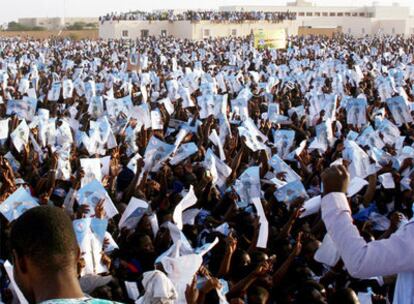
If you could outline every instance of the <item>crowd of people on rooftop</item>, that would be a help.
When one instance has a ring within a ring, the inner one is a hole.
[[[275,23],[279,23],[285,20],[292,20],[296,19],[296,15],[288,11],[280,12],[250,11],[200,11],[190,10],[183,12],[176,13],[172,10],[168,11],[150,12],[139,11],[124,13],[111,13],[100,17],[100,22],[102,23],[106,22],[127,21],[168,21],[172,22],[177,21],[189,21],[193,22],[206,21],[221,23],[227,22],[238,23],[249,21],[265,21]]]

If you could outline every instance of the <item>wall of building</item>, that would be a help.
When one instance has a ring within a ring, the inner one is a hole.
[[[397,20],[405,19],[409,18],[410,14],[410,8],[397,5],[394,5],[390,6],[374,6],[372,7],[373,15],[374,18],[379,19]]]
[[[403,33],[407,31],[407,21],[405,20],[377,20],[376,23],[376,30],[384,34],[391,34],[389,35]]]
[[[315,28],[307,27],[299,27],[298,30],[298,35],[301,36],[306,36],[313,35],[317,36],[320,35],[324,36],[331,37],[335,34],[343,32],[341,27],[335,28],[319,28],[313,27]]]
[[[281,28],[285,29],[288,35],[297,35],[299,32],[299,28],[308,28],[310,33],[320,29],[324,29],[329,32],[336,31],[339,27],[346,34],[350,34],[357,37],[361,37],[367,35],[373,35],[379,32],[386,34],[402,34],[407,35],[414,34],[414,19],[398,20],[380,20],[372,18],[356,17],[351,19],[344,17],[329,17],[327,18],[310,18],[291,21],[285,21],[281,23],[257,22],[231,23],[214,23],[207,21],[203,21],[196,23],[192,23],[188,21],[179,21],[175,22],[161,21],[152,22],[144,21],[122,21],[106,22],[100,26],[99,33],[101,38],[108,39],[113,38],[118,39],[122,38],[129,39],[134,39],[142,37],[142,30],[146,30],[149,36],[160,36],[164,30],[166,35],[172,35],[177,38],[186,39],[199,40],[210,37],[220,37],[235,36],[244,37],[249,35],[252,31],[260,29],[270,31]]]
[[[95,23],[98,24],[99,22],[99,18],[95,17],[67,17],[65,18],[64,19],[65,23],[73,24],[77,22],[91,23]]]
[[[49,30],[52,29],[57,29],[62,27],[63,25],[63,19],[59,17],[54,17],[56,18],[22,18],[17,21],[21,24],[34,27],[35,26],[43,27]]]
[[[256,22],[232,23],[213,23],[206,21],[195,23],[193,25],[194,33],[192,39],[197,40],[210,37],[223,37],[232,36],[245,37],[251,34],[253,31],[261,29],[268,31],[284,28],[289,35],[297,35],[297,27],[293,25],[296,23],[292,21],[286,21],[282,23]]]
[[[407,34],[412,35],[414,35],[414,18],[409,18],[411,19],[407,19],[406,28],[407,26],[406,30]]]
[[[335,29],[338,27],[342,27],[342,32],[347,34],[351,34],[358,37],[363,36],[369,34],[373,34],[372,30],[373,26],[373,22],[370,18],[356,17],[352,18],[352,23],[348,18],[344,17],[333,17],[331,18],[316,18],[303,20],[299,21],[300,26],[304,27],[321,28],[328,28]]]
[[[28,26],[35,27],[33,26],[37,26],[37,18],[20,18],[19,20],[18,18],[18,23]]]
[[[193,39],[194,33],[194,27],[192,23],[188,21],[182,21],[178,22],[170,23],[171,26],[169,30],[167,30],[167,34],[176,37],[184,39]]]
[[[144,32],[141,31],[147,31],[149,36],[158,36],[162,35],[163,31],[168,35],[172,35],[178,38],[188,39],[192,39],[192,35],[193,31],[191,22],[187,21],[177,21],[173,23],[168,21],[118,21],[113,21],[109,22],[105,22],[101,24],[99,29],[100,37],[105,39],[114,38],[118,39],[122,38],[127,39],[133,39],[140,38]]]
[[[309,3],[299,1],[297,4],[290,4],[287,6],[224,6],[220,7],[219,11],[254,11],[277,12],[284,12],[289,11],[297,14],[297,17],[301,19],[315,18],[336,17],[363,17],[380,19],[385,20],[395,20],[408,19],[410,16],[410,7],[402,6],[395,4],[388,6],[381,6],[376,4],[372,6],[362,6],[364,7],[352,6],[348,7],[344,6],[316,6]]]
[[[101,23],[99,26],[99,37],[105,39],[111,39],[118,38],[115,34],[115,27],[112,23],[108,22],[104,22],[106,23]]]
[[[43,27],[49,30],[55,30],[63,28],[65,26],[72,25],[77,22],[92,23],[99,24],[99,18],[93,17],[69,17],[65,18],[59,17],[55,17],[51,18],[19,18],[18,23],[28,26],[34,27],[35,26]]]
[[[276,29],[284,28],[288,35],[297,35],[300,27],[303,32],[313,33],[321,30],[328,33],[340,29],[344,33],[360,37],[367,35],[374,35],[380,31],[386,34],[398,34],[409,35],[414,34],[414,17],[410,16],[410,8],[397,5],[387,6],[380,6],[376,4],[372,6],[354,7],[315,6],[305,0],[299,0],[286,6],[224,6],[219,8],[220,11],[271,11],[296,13],[296,20],[288,20],[281,23],[271,23],[264,21],[246,21],[242,23],[216,23],[208,21],[202,21],[194,24],[188,21],[178,21],[171,23],[167,21],[122,21],[106,22],[100,26],[100,37],[105,38],[134,38],[141,37],[141,30],[148,30],[148,35],[159,36],[162,31],[166,31],[167,35],[172,35],[178,38],[185,38],[198,40],[209,37],[242,36],[247,36],[253,31],[259,29],[270,31]]]
[[[177,38],[197,40],[210,37],[218,37],[237,36],[242,37],[250,35],[253,30],[263,29],[269,31],[282,28],[286,30],[289,35],[297,35],[297,27],[295,21],[286,21],[282,23],[256,22],[232,23],[214,23],[207,21],[202,21],[195,23],[188,21],[178,21],[174,22],[164,21],[113,21],[103,23],[100,27],[100,37],[105,39],[114,38],[134,39],[142,37],[142,31],[148,31],[148,35],[153,36],[160,36],[164,30],[167,35],[172,35]]]

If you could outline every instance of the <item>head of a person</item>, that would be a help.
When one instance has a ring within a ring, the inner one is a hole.
[[[270,295],[268,291],[264,288],[260,286],[253,286],[249,288],[247,294],[248,303],[255,304],[264,304],[268,303],[268,302]]]
[[[127,245],[131,255],[134,257],[138,256],[142,256],[144,254],[149,254],[154,252],[154,248],[153,243],[150,236],[144,233],[136,232],[135,232],[128,237],[126,246]]]
[[[360,303],[358,297],[352,288],[344,288],[338,290],[332,295],[331,299],[330,299],[332,303],[343,304],[358,304]]]
[[[252,267],[256,267],[260,265],[261,263],[265,261],[269,258],[267,254],[261,251],[256,251],[252,253],[251,258],[251,263]]]
[[[326,293],[324,287],[320,284],[314,281],[306,281],[299,290],[298,292],[297,299],[296,299],[298,304],[327,304],[326,295]]]
[[[251,270],[251,260],[250,256],[248,252],[243,250],[236,250],[231,261],[230,276],[237,281],[248,275]]]
[[[304,257],[308,262],[313,261],[313,258],[315,254],[319,247],[320,247],[321,243],[320,241],[313,239],[311,239],[304,242],[303,250],[302,254]]]
[[[71,220],[67,214],[60,208],[47,206],[39,206],[31,209],[27,211],[16,220],[13,224],[10,235],[10,247],[13,258],[14,271],[14,275],[16,282],[27,299],[31,302],[34,298],[34,284],[41,282],[47,283],[62,275],[67,278],[72,276],[76,278],[77,274],[77,262],[79,258],[79,249]]]

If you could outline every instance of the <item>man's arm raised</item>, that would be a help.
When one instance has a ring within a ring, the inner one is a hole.
[[[362,278],[366,278],[374,276],[395,274],[414,270],[414,261],[412,257],[414,254],[414,222],[408,224],[388,239],[376,241],[368,243],[361,237],[357,228],[353,223],[351,212],[345,193],[349,182],[349,176],[345,167],[341,166],[337,166],[328,169],[323,173],[322,177],[324,185],[324,196],[322,200],[322,217],[328,232],[338,249],[348,271],[353,277]]]

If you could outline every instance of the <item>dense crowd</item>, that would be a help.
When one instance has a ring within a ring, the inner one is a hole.
[[[100,22],[103,23],[107,21],[125,21],[129,20],[148,21],[168,21],[172,22],[177,21],[189,21],[193,22],[204,21],[208,21],[220,23],[226,22],[239,23],[249,21],[265,21],[275,23],[283,22],[285,20],[292,20],[296,19],[296,15],[288,11],[286,12],[275,12],[253,11],[195,11],[189,10],[184,12],[176,13],[172,10],[168,11],[150,12],[137,11],[135,12],[121,13],[120,14],[114,13],[109,14],[100,17]]]
[[[255,49],[250,38],[221,38],[196,42],[171,38],[148,38],[137,41],[93,41],[0,39],[0,154],[0,218],[1,298],[4,303],[24,303],[10,274],[11,264],[24,251],[34,266],[44,270],[54,265],[54,254],[65,246],[49,245],[61,239],[43,236],[42,242],[30,243],[48,226],[66,222],[41,215],[42,220],[21,239],[26,214],[43,206],[57,206],[71,218],[80,250],[77,273],[82,291],[92,297],[127,303],[303,303],[372,303],[388,303],[397,297],[400,304],[413,297],[413,276],[406,276],[397,283],[392,271],[380,271],[381,267],[399,265],[399,259],[366,261],[366,256],[358,255],[358,265],[352,267],[348,257],[360,251],[342,253],[346,248],[365,247],[379,239],[387,240],[409,225],[413,214],[414,130],[413,126],[414,70],[413,57],[414,37],[386,36],[359,38],[340,35],[333,37],[289,37],[285,50]],[[332,212],[325,213],[322,195],[328,191],[329,179],[321,180],[322,172],[333,165],[347,168],[351,179],[346,191],[353,220],[362,238],[345,238],[350,229],[337,234]],[[395,247],[387,251],[412,259],[409,249]],[[23,294],[33,296],[28,302],[35,302],[37,294],[23,290]],[[25,273],[25,264],[19,264],[19,273]]]

